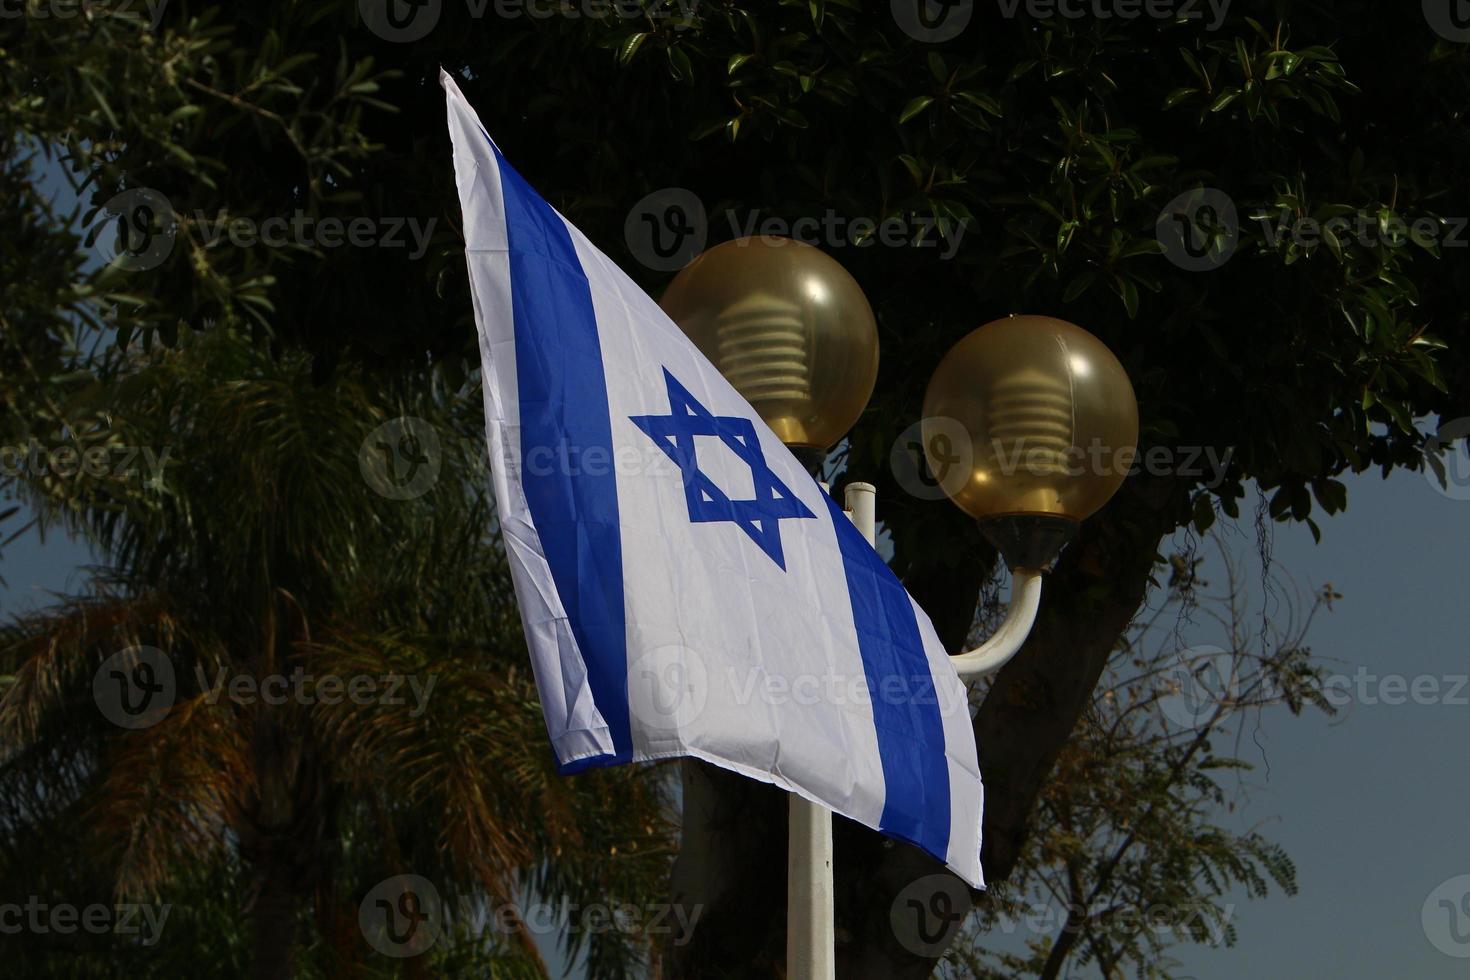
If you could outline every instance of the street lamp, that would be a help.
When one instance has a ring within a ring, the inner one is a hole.
[[[723,243],[699,255],[675,277],[664,294],[660,305],[750,404],[773,431],[812,472],[818,471],[827,451],[841,439],[861,415],[873,391],[878,369],[878,341],[873,313],[858,284],[839,263],[815,247],[789,238],[754,236]]]
[[[983,646],[952,658],[962,677],[969,678],[995,671],[1019,649],[1035,620],[1043,572],[1075,532],[1077,525],[1103,505],[1121,485],[1137,451],[1138,417],[1135,395],[1124,368],[1100,340],[1074,324],[1046,316],[1015,316],[987,323],[962,339],[945,355],[930,381],[923,405],[922,439],[931,470],[939,473],[956,462],[946,431],[957,424],[964,431],[969,471],[940,481],[952,501],[979,521],[980,531],[997,547],[1013,574],[1011,601],[1003,624]]]
[[[788,238],[761,236],[730,240],[699,255],[673,279],[664,294],[660,305],[815,477],[830,449],[849,431],[868,403],[878,374],[878,345],[875,319],[861,288],[840,264],[817,248]],[[787,976],[795,980],[831,980],[836,972],[831,812],[792,793],[789,806]],[[846,487],[846,509],[871,546],[875,535],[874,486],[858,483]],[[685,807],[698,807],[692,798],[700,782],[685,780]]]

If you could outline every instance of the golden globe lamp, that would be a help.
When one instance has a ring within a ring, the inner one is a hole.
[[[935,449],[945,444],[938,433],[957,424],[967,436],[969,473],[941,484],[954,503],[974,517],[1012,568],[1039,568],[1049,563],[1074,532],[1077,525],[1107,502],[1121,485],[1136,455],[1138,408],[1132,387],[1123,365],[1099,339],[1072,323],[1046,316],[1014,316],[987,323],[963,338],[944,356],[928,384],[923,407],[923,442],[932,469],[944,464]]]
[[[827,451],[847,433],[866,407],[876,380],[879,355],[875,317],[860,287],[839,263],[818,248],[793,239],[771,236],[752,236],[732,240],[705,251],[677,274],[659,304],[810,470],[819,467]]]

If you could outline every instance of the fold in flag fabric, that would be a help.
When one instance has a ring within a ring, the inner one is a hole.
[[[442,72],[481,356],[489,454],[502,534],[553,751],[562,771],[679,756],[691,756],[775,785],[923,849],[978,888],[982,789],[965,690],[928,620],[863,536],[747,403],[648,296],[512,170],[449,75]]]

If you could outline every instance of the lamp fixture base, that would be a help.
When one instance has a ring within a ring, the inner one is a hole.
[[[813,477],[819,480],[827,457],[827,450],[821,448],[809,446],[788,446],[791,452]]]
[[[1008,568],[1041,571],[1047,570],[1060,552],[1076,533],[1078,522],[1064,517],[1053,515],[1010,515],[979,520],[979,529],[984,536],[1001,554]]]

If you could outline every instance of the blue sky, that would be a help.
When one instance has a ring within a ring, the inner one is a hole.
[[[1470,603],[1456,545],[1467,540],[1470,500],[1453,499],[1420,474],[1398,472],[1385,481],[1374,473],[1349,480],[1349,510],[1322,523],[1323,541],[1315,545],[1306,527],[1276,525],[1273,557],[1306,590],[1329,581],[1343,596],[1332,612],[1318,617],[1307,641],[1335,672],[1352,676],[1360,667],[1379,677],[1437,678],[1440,703],[1419,704],[1386,681],[1364,684],[1370,698],[1357,697],[1331,722],[1318,715],[1267,715],[1250,804],[1239,818],[1286,846],[1298,866],[1300,894],[1238,904],[1235,919],[1242,938],[1234,949],[1186,949],[1179,958],[1203,980],[1235,980],[1239,977],[1463,977],[1470,973],[1470,960],[1445,955],[1432,944],[1420,916],[1429,894],[1449,878],[1470,873],[1470,837],[1465,823],[1470,801],[1465,761],[1470,739],[1470,687],[1454,692],[1470,669],[1465,637],[1470,636]],[[1437,939],[1470,957],[1470,939],[1455,947],[1447,910],[1436,901],[1429,920]],[[1470,932],[1470,915],[1461,915],[1458,927]],[[1459,473],[1469,473],[1462,447]]]

